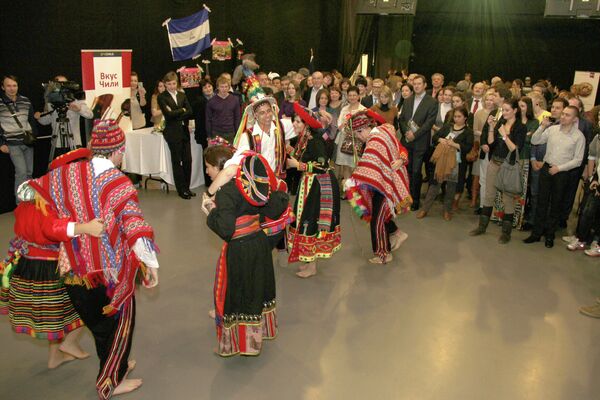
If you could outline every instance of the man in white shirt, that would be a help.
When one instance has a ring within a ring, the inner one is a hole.
[[[47,103],[44,110],[51,113],[43,115],[39,112],[35,112],[34,116],[41,125],[51,125],[53,133],[52,141],[55,147],[55,151],[52,158],[55,158],[71,150],[70,145],[78,148],[82,146],[80,127],[80,116],[86,119],[93,119],[93,113],[89,108],[84,100],[76,100],[68,104],[68,108],[66,115],[68,122],[68,128],[70,132],[63,133],[73,135],[70,139],[61,134],[57,128],[59,115],[57,110],[53,110],[52,104]],[[53,79],[57,82],[68,82],[67,76],[59,75]]]
[[[542,167],[539,180],[539,195],[534,228],[531,235],[523,241],[526,243],[531,243],[539,241],[542,235],[545,235],[545,246],[549,248],[553,247],[555,232],[558,227],[562,209],[567,198],[568,172],[580,166],[583,159],[585,147],[585,138],[583,134],[578,128],[578,109],[573,106],[568,106],[562,112],[559,125],[550,126],[550,122],[548,118],[543,119],[541,126],[545,129],[538,129],[532,136],[531,141],[533,145],[547,144],[543,167]]]
[[[239,133],[234,142],[236,149],[233,157],[227,161],[223,169],[218,175],[208,189],[208,195],[213,196],[219,188],[233,178],[237,172],[244,151],[251,150],[261,154],[278,177],[282,179],[285,175],[285,168],[286,148],[288,141],[296,136],[291,120],[287,119],[278,120],[274,109],[276,102],[272,97],[264,97],[247,106],[245,113],[248,117],[249,125]]]

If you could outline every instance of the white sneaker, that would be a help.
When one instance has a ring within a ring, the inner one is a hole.
[[[591,248],[584,251],[585,254],[591,257],[599,257],[600,255],[600,248],[592,249]]]
[[[594,240],[591,244],[590,246],[590,250],[596,250],[600,248],[599,243],[598,245],[598,241]]]
[[[572,236],[564,236],[562,237],[562,241],[567,242],[565,243],[570,243],[574,242],[578,240],[576,236],[574,235],[570,235]]]
[[[571,251],[581,250],[585,249],[585,243],[582,242],[578,240],[575,240],[567,245],[567,249]]]

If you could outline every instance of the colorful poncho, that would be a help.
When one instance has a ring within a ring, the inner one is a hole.
[[[412,199],[410,195],[408,174],[404,164],[397,170],[392,169],[392,161],[402,159],[407,161],[407,151],[399,142],[395,136],[393,126],[386,124],[373,129],[370,134],[363,153],[349,181],[356,183],[348,188],[346,193],[355,211],[363,220],[370,221],[372,214],[372,196],[371,191],[376,190],[386,198],[386,211],[391,219],[396,214],[406,212],[412,203]]]
[[[30,181],[31,186],[47,201],[54,204],[60,218],[68,218],[79,223],[84,223],[96,218],[103,218],[106,231],[100,238],[82,235],[60,244],[59,268],[62,274],[69,274],[77,280],[82,280],[88,287],[107,286],[107,294],[111,301],[105,308],[104,313],[110,315],[116,313],[125,302],[133,295],[135,277],[140,264],[132,249],[138,238],[147,238],[146,243],[153,245],[153,230],[145,221],[138,203],[137,193],[130,180],[122,172],[115,168],[111,168],[94,177],[93,163],[84,161],[63,166],[51,171],[41,178]]]

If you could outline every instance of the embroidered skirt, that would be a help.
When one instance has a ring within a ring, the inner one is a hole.
[[[289,262],[311,262],[318,258],[329,258],[341,248],[340,215],[340,200],[339,185],[332,171],[322,174],[303,174],[298,195],[295,200],[294,211],[296,218],[295,222],[289,226],[288,234]]]

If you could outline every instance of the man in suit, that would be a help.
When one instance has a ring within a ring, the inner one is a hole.
[[[316,97],[318,91],[324,88],[323,83],[323,75],[321,71],[316,71],[312,73],[312,80],[313,84],[312,89],[307,89],[303,96],[303,100],[307,103],[309,109],[312,109],[318,106],[318,100]]]
[[[432,82],[432,88],[427,90],[427,94],[428,94],[436,100],[439,93],[439,92],[443,90],[444,82],[445,78],[443,74],[439,73],[434,73],[431,78]]]
[[[364,107],[369,108],[378,103],[379,103],[379,97],[384,85],[384,81],[378,78],[373,80],[372,87],[372,94],[366,96],[362,98],[361,103]]]
[[[409,156],[409,161],[407,167],[408,173],[410,177],[410,191],[413,198],[413,203],[411,210],[418,210],[420,199],[422,179],[422,168],[425,156],[431,144],[431,130],[435,122],[438,111],[438,102],[432,97],[425,92],[427,84],[423,75],[416,75],[413,80],[414,94],[406,99],[399,118],[400,128],[403,136],[401,143],[407,148]]]
[[[157,101],[165,119],[165,127],[163,135],[169,147],[175,184],[178,193],[181,198],[188,200],[195,195],[189,188],[191,177],[191,169],[192,161],[190,143],[190,134],[188,130],[187,123],[188,119],[192,116],[192,109],[185,93],[178,91],[178,78],[176,73],[172,71],[167,73],[163,79],[167,90],[158,95]]]

